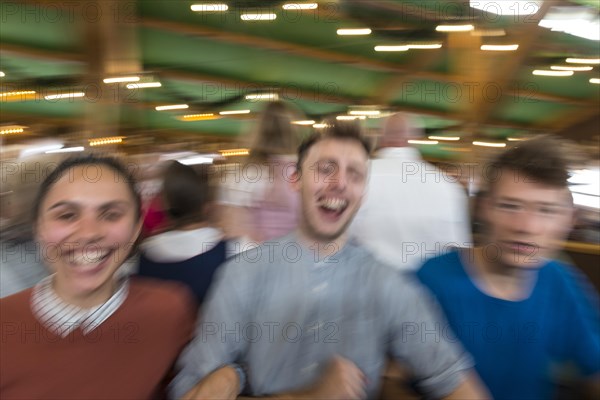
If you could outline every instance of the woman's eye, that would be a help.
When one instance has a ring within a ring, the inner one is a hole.
[[[76,214],[74,213],[68,212],[70,213],[65,213],[59,214],[57,218],[62,221],[70,221],[76,218]]]
[[[108,212],[103,215],[103,217],[104,219],[110,221],[116,221],[120,219],[122,215],[122,213],[118,212]]]

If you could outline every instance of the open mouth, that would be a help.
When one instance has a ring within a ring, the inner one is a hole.
[[[321,197],[317,202],[320,211],[323,216],[333,218],[337,218],[342,215],[347,208],[349,203],[347,200],[339,198],[333,197]]]
[[[71,266],[82,272],[96,272],[102,269],[105,261],[109,259],[114,250],[110,249],[101,249],[103,250],[84,252],[72,252],[67,255],[69,263]]]
[[[535,255],[538,250],[538,246],[531,242],[512,241],[504,243],[511,251],[521,254],[528,255]]]

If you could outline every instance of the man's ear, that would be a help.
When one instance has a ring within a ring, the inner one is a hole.
[[[493,212],[493,200],[490,195],[487,191],[481,194],[480,193],[479,203],[476,207],[476,213],[475,218],[478,218],[482,222],[487,223],[490,218],[490,213]]]
[[[301,188],[301,176],[302,172],[298,169],[297,169],[291,174],[290,179],[290,184],[295,191],[299,192]]]

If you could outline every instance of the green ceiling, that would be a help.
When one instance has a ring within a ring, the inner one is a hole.
[[[261,89],[275,91],[280,97],[292,102],[310,118],[318,120],[332,114],[343,114],[352,106],[375,105],[390,110],[405,110],[422,115],[425,127],[433,131],[469,126],[474,134],[496,136],[525,130],[546,131],[564,116],[563,129],[597,115],[600,104],[600,86],[589,83],[591,77],[599,77],[598,68],[569,77],[541,77],[530,74],[535,69],[548,68],[571,56],[599,58],[599,43],[538,27],[534,16],[520,20],[488,14],[469,8],[467,1],[363,0],[343,0],[320,2],[317,11],[283,11],[281,1],[229,1],[229,12],[205,14],[191,12],[190,5],[201,1],[138,0],[115,2],[98,15],[92,1],[87,6],[30,0],[19,2],[1,0],[0,69],[7,75],[0,79],[1,91],[35,90],[40,94],[35,101],[0,101],[0,123],[34,120],[79,120],[94,112],[94,91],[116,91],[115,107],[123,107],[118,114],[121,123],[129,129],[182,132],[232,137],[247,132],[251,120],[262,108],[262,103],[243,100],[244,95]],[[108,54],[114,63],[138,53],[141,71],[121,70],[122,74],[144,73],[149,78],[161,81],[163,87],[130,91],[125,88],[105,85],[89,73],[92,69],[86,58],[91,54]],[[522,52],[482,54],[476,41],[467,34],[444,34],[435,31],[435,25],[448,22],[473,23],[478,29],[505,28],[507,36],[500,38],[482,38],[480,43],[515,42],[522,45]],[[185,113],[215,112],[242,108],[253,110],[248,119],[224,118],[207,121],[183,122],[177,119],[183,112],[159,112],[154,110],[155,105],[185,103],[191,107]],[[470,102],[464,102],[465,81],[480,80],[479,85],[496,85],[502,94],[492,101],[482,97]],[[395,53],[374,52],[374,45],[440,41],[444,46],[438,50],[413,50]],[[47,101],[42,96],[53,91],[87,89],[86,99]],[[278,14],[275,21],[243,22],[239,14],[248,11],[270,11]],[[100,29],[133,33],[135,38],[125,44],[106,42]],[[370,27],[374,33],[368,36],[337,36],[336,29],[349,27]],[[598,0],[562,2],[599,11]],[[378,126],[379,120],[369,120],[366,127]]]

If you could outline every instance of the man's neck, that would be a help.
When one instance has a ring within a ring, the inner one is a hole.
[[[302,246],[311,250],[316,255],[315,260],[321,261],[327,258],[332,257],[341,250],[348,241],[348,237],[347,233],[344,233],[337,238],[331,241],[318,239],[306,234],[299,228],[296,231],[296,235]]]
[[[481,290],[492,297],[512,301],[518,301],[523,300],[529,297],[537,280],[538,273],[539,269],[522,268],[506,265],[498,258],[492,259],[484,255],[485,249],[480,247],[472,250],[472,255],[469,260],[468,270]]]

